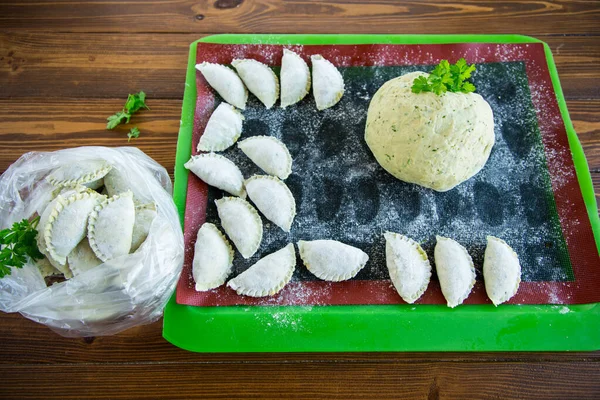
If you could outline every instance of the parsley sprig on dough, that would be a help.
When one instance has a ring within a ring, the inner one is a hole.
[[[447,60],[442,60],[435,68],[428,77],[420,76],[413,81],[412,93],[432,92],[437,95],[441,95],[446,92],[454,92],[469,93],[474,92],[476,88],[472,83],[467,81],[476,68],[474,64],[468,65],[465,59],[461,58],[454,65],[450,65]]]

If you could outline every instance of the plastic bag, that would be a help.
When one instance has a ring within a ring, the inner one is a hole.
[[[34,321],[44,324],[63,336],[76,337],[111,335],[134,326],[150,323],[161,317],[163,309],[174,289],[182,268],[184,251],[182,231],[178,214],[172,199],[172,185],[166,170],[140,150],[133,147],[114,148],[96,147],[82,147],[52,152],[33,152],[25,154],[7,169],[0,177],[0,230],[9,227],[15,222],[30,217],[37,212],[41,213],[50,200],[53,187],[43,179],[51,172],[61,166],[81,161],[105,159],[126,178],[134,195],[143,202],[156,202],[157,214],[152,223],[147,239],[136,252],[111,260],[63,282],[47,286],[37,266],[30,260],[22,269],[12,268],[11,273],[0,280],[0,310],[7,312],[17,312]]]

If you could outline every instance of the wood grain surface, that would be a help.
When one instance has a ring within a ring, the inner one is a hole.
[[[85,145],[128,146],[125,127],[106,132],[104,118],[120,109],[128,93],[145,90],[152,110],[138,113],[131,120],[143,133],[133,143],[163,165],[172,175],[189,43],[210,33],[446,33],[514,33],[531,35],[548,42],[554,55],[570,114],[589,162],[597,200],[600,192],[600,2],[596,1],[399,1],[221,0],[199,1],[40,0],[0,1],[0,173],[26,151],[58,149]],[[195,354],[178,349],[163,340],[161,321],[108,337],[66,339],[19,315],[0,313],[0,399],[74,399],[307,398],[352,399],[357,398],[458,399],[475,398],[588,399],[600,398],[600,352],[582,353],[357,353],[277,354]]]

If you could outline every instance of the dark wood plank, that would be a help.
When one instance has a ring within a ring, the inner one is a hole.
[[[212,1],[174,0],[157,2],[139,1],[121,2],[117,0],[77,1],[3,0],[0,4],[0,25],[4,31],[105,32],[194,32],[198,33],[219,32],[241,33],[254,32],[307,33],[453,33],[485,32],[489,33],[556,34],[562,33],[577,34],[600,33],[598,4],[593,1],[514,1],[510,2],[433,0],[404,2],[385,0],[370,2],[365,0],[312,2],[300,0],[282,2],[274,0],[220,0]]]
[[[542,365],[534,363],[486,362],[469,364],[457,362],[393,362],[376,363],[339,363],[299,364],[283,362],[274,364],[253,363],[227,364],[174,364],[160,363],[129,365],[96,365],[0,366],[3,382],[0,397],[9,399],[79,399],[168,399],[217,398],[221,399],[240,398],[269,399],[293,398],[356,399],[374,396],[378,399],[430,399],[449,398],[506,399],[510,398],[529,399],[594,399],[600,396],[600,370],[597,363],[579,362],[553,362]]]
[[[124,94],[144,89],[153,98],[182,99],[189,44],[201,36],[196,34],[130,34],[125,37],[117,34],[51,34],[2,33],[0,40],[0,98],[44,97],[95,98],[120,98]],[[600,36],[539,36],[549,44],[554,54],[566,99],[581,99],[600,98],[600,68]]]
[[[2,143],[0,150],[0,171],[3,171],[23,153],[38,150],[52,151],[64,148],[84,146],[120,146],[135,145],[168,169],[172,176],[174,166],[177,138],[181,113],[181,100],[154,100],[149,90],[148,104],[151,111],[142,111],[134,115],[128,125],[122,125],[111,131],[106,130],[106,117],[115,113],[123,107],[128,91],[123,88],[120,99],[63,100],[59,101],[47,99],[42,102],[33,100],[0,100],[0,139]],[[127,133],[132,126],[138,126],[141,132],[140,138],[128,142]]]
[[[406,362],[418,363],[429,362],[466,362],[473,363],[496,362],[572,362],[577,361],[600,362],[600,352],[580,353],[545,353],[541,352],[531,353],[286,353],[204,354],[187,352],[172,345],[162,338],[162,321],[131,329],[114,336],[81,339],[65,338],[54,333],[44,326],[30,321],[18,314],[0,314],[0,334],[3,339],[0,343],[0,365],[51,364],[104,364],[127,363],[175,363],[198,364],[234,364],[238,363],[271,364],[285,363],[296,364],[345,363],[383,363]]]

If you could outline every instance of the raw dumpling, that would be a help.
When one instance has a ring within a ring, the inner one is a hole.
[[[44,225],[40,228],[43,235],[43,242],[50,260],[54,261],[53,265],[63,273],[68,274],[69,269],[66,265],[67,257],[76,246],[85,238],[87,231],[88,218],[91,213],[104,197],[93,191],[89,190],[84,192],[72,194],[67,197],[60,195],[57,196],[57,201],[50,204],[51,210],[44,219]]]
[[[492,236],[487,236],[487,246],[485,252],[483,268],[483,273],[487,295],[496,306],[507,301],[515,295],[521,281],[521,267],[517,255],[507,243],[500,239]]]
[[[71,252],[67,257],[68,265],[74,276],[76,276],[103,263],[101,260],[97,258],[90,246],[87,238],[84,238]]]
[[[225,157],[214,153],[207,153],[192,157],[184,166],[209,185],[216,187],[229,193],[240,197],[245,198],[246,194],[243,184],[244,179],[240,170],[234,163]]]
[[[255,175],[245,181],[246,190],[250,199],[267,219],[274,223],[286,232],[290,231],[291,225],[296,214],[296,206],[294,198],[288,187],[280,180],[276,177],[265,175]]]
[[[292,158],[285,144],[273,137],[267,136],[253,136],[238,143],[238,147],[258,166],[269,175],[273,175],[285,180],[290,175],[292,167]]]
[[[89,244],[96,255],[101,261],[105,262],[120,256],[128,254],[131,248],[133,228],[135,217],[135,210],[132,193],[130,191],[114,196],[106,200],[101,204],[96,207],[89,217],[88,234]]]
[[[46,180],[54,186],[63,187],[69,187],[78,185],[84,185],[92,189],[97,189],[103,185],[102,178],[111,170],[112,166],[104,160],[88,160],[62,166],[58,168],[46,177]]]
[[[62,274],[62,272],[53,266],[50,262],[47,257],[44,257],[44,258],[37,260],[34,261],[35,266],[37,267],[41,274],[43,278],[50,276],[53,276]]]
[[[107,195],[110,197],[117,195],[130,190],[130,186],[125,177],[122,173],[115,168],[113,168],[104,178],[104,184],[106,191]]]
[[[247,90],[239,76],[231,69],[223,65],[205,62],[196,65],[196,69],[201,72],[206,80],[212,88],[216,90],[223,99],[228,103],[240,109],[244,110],[246,105],[248,94]]]
[[[236,59],[232,61],[232,65],[237,71],[239,75],[250,92],[256,96],[268,109],[274,105],[279,95],[279,83],[276,75],[268,66],[256,60],[250,59]]]
[[[215,110],[210,117],[203,134],[200,138],[197,148],[198,151],[222,151],[230,147],[237,141],[241,134],[242,130],[242,122],[244,118],[240,112],[230,105],[226,103],[221,103]]]
[[[429,283],[431,275],[431,267],[426,253],[417,242],[405,236],[391,232],[386,232],[384,236],[386,240],[386,262],[390,277],[397,291],[404,301],[411,304],[418,300],[425,291]]]
[[[475,283],[475,271],[472,259],[465,248],[455,241],[448,238],[437,236],[437,241],[434,252],[437,275],[439,279],[442,292],[447,302],[448,307],[453,308],[461,304],[469,295]]]
[[[262,222],[258,213],[248,202],[238,197],[225,197],[215,201],[222,226],[228,236],[233,242],[238,250],[242,255],[246,259],[250,258],[258,249],[262,240],[263,230]]]
[[[130,252],[133,253],[139,248],[146,239],[150,231],[150,228],[157,214],[156,203],[150,203],[145,205],[135,206],[135,220],[132,235],[132,242]]]
[[[361,250],[338,241],[330,240],[301,241],[298,244],[300,256],[308,270],[320,279],[336,282],[350,279],[357,275],[360,270],[365,266],[369,258],[367,254]]]
[[[285,247],[273,253],[262,258],[242,273],[228,282],[227,286],[234,290],[239,294],[254,297],[263,297],[273,295],[277,293],[291,280],[296,264],[296,258],[294,246],[290,243]]]
[[[198,232],[195,248],[192,273],[194,278],[196,291],[205,291],[216,288],[224,284],[227,278],[231,272],[234,254],[232,247],[222,233],[212,223],[204,223]]]
[[[311,85],[310,72],[306,62],[296,53],[284,48],[281,64],[280,79],[281,77],[281,107],[283,108],[296,103],[303,99],[308,93]]]
[[[320,55],[311,55],[312,69],[313,93],[318,110],[323,110],[337,104],[344,94],[344,82],[341,74],[337,68],[330,62]]]

